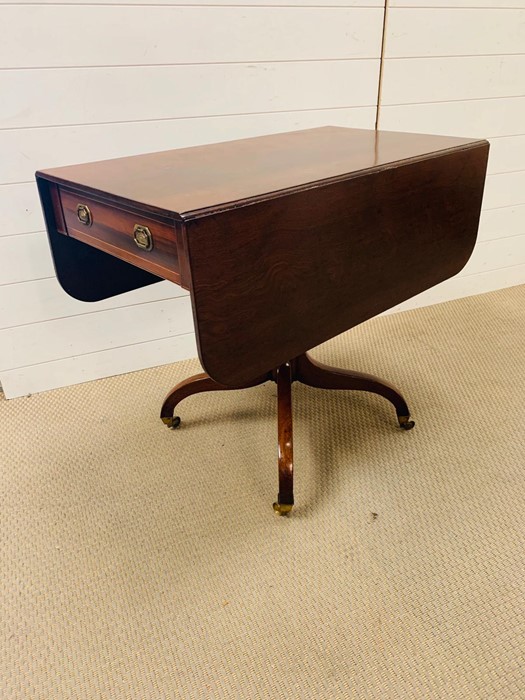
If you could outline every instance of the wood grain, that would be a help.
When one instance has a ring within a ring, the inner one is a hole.
[[[467,263],[476,239],[488,153],[486,141],[328,127],[51,170],[36,174],[42,187],[72,187],[88,196],[105,199],[109,224],[99,231],[100,239],[118,248],[119,207],[135,207],[146,215],[170,219],[177,225],[178,255],[190,286],[200,359],[210,378],[225,386],[241,386],[336,335],[456,274]],[[100,284],[95,259],[84,265],[81,283],[70,277],[68,291],[76,296],[84,294],[91,278],[89,292],[94,300],[152,282],[157,278],[134,279],[129,264],[121,274],[110,267],[114,280]],[[52,242],[77,243],[56,233],[48,205],[47,219]],[[60,274],[69,270],[66,247],[56,267]],[[66,226],[70,226],[76,199],[65,210]]]
[[[208,374],[221,383],[240,383],[290,359],[459,272],[468,260],[476,239],[488,150],[487,143],[371,173],[345,181],[197,219],[185,224],[191,266],[195,322],[201,361]]]
[[[97,301],[158,282],[162,278],[83,242],[62,234],[57,229],[57,213],[54,208],[55,201],[50,193],[57,186],[45,178],[37,176],[37,186],[46,223],[46,227],[57,278],[64,290],[79,301]]]
[[[167,212],[184,219],[207,214],[217,208],[231,208],[234,204],[262,198],[269,199],[286,190],[292,191],[332,179],[353,177],[368,170],[392,167],[392,163],[417,158],[476,143],[474,139],[331,127],[317,128],[148,154],[46,170],[43,174],[47,179],[62,184],[74,183],[87,191],[111,196],[113,201],[125,204],[140,202],[142,207],[157,215]]]
[[[139,212],[133,213],[112,205],[103,203],[85,196],[82,192],[77,193],[60,188],[60,199],[68,235],[165,279],[180,284],[179,262],[175,235],[175,226],[150,218]],[[135,243],[133,235],[135,225],[147,226],[153,238],[153,248],[149,251],[142,251]],[[78,203],[88,206],[93,218],[92,226],[86,226],[79,222],[76,211]]]

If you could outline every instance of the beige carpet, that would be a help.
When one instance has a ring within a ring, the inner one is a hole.
[[[391,404],[375,396],[319,391],[294,385],[296,508],[291,518],[274,517],[271,506],[277,491],[275,385],[269,384],[249,391],[195,396],[181,405],[182,428],[169,432],[158,419],[159,403],[172,384],[197,370],[197,362],[186,362],[11,401],[0,400],[2,455],[0,526],[1,605],[0,696],[2,700],[313,699],[525,699],[525,475],[524,442],[525,287],[518,287],[374,320],[317,349],[314,355],[325,362],[380,374],[403,388],[417,424],[409,434],[398,431]]]

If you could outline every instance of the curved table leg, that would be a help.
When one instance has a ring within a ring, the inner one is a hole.
[[[369,392],[383,396],[394,405],[400,427],[405,430],[410,430],[416,424],[410,418],[410,411],[402,395],[395,387],[373,375],[331,367],[318,362],[305,353],[294,360],[295,378],[305,384],[312,387],[329,389],[356,390]]]
[[[278,457],[279,479],[279,490],[277,502],[273,504],[274,511],[279,515],[286,515],[291,512],[294,503],[293,490],[293,437],[291,387],[293,379],[291,363],[287,362],[279,367],[276,371],[276,375],[278,398]]]
[[[241,389],[256,386],[272,379],[272,373],[258,377],[248,384],[238,387],[234,387],[221,384],[212,379],[207,373],[200,373],[180,382],[169,393],[164,400],[161,410],[161,419],[169,428],[176,429],[180,424],[180,417],[173,415],[176,407],[182,400],[192,395],[203,392]]]

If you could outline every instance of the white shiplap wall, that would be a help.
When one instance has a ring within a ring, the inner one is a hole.
[[[203,0],[191,4],[169,0],[54,4],[43,1],[34,4],[0,4],[0,24],[4,29],[0,46],[0,202],[0,379],[7,397],[11,397],[172,361],[196,355],[189,301],[185,292],[166,282],[93,305],[75,301],[60,289],[54,277],[33,177],[35,169],[328,124],[374,128],[384,12],[384,0],[230,0]],[[446,0],[389,0],[379,127],[389,129],[491,137],[492,151],[479,246],[463,275],[422,295],[408,305],[432,302],[525,281],[525,177],[524,0]]]
[[[375,122],[383,16],[382,0],[289,0],[281,5],[270,0],[203,0],[195,3],[154,2],[0,4],[0,24],[3,28],[0,54],[0,176],[0,379],[7,397],[11,397],[196,356],[189,297],[180,288],[166,282],[96,304],[81,303],[65,295],[55,280],[33,177],[36,169],[328,124],[373,128]]]
[[[385,129],[489,138],[492,145],[478,242],[471,259],[460,275],[397,307],[404,309],[523,283],[525,283],[525,0],[445,0],[390,0],[387,12],[379,127]]]

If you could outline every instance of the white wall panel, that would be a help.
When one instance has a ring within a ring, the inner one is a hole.
[[[508,10],[504,12],[498,12],[493,9],[457,9],[453,12],[436,2],[434,8],[420,9],[390,9],[388,16],[388,57],[461,56],[496,54],[525,53],[525,10]]]
[[[0,279],[3,285],[10,285],[25,281],[49,277],[55,274],[46,234],[41,232],[27,234],[11,236],[4,236],[0,238]],[[17,298],[13,295],[13,301]]]
[[[492,209],[483,211],[481,216],[478,240],[482,241],[505,237],[520,235],[525,235],[525,204],[520,206]]]
[[[460,275],[400,306],[407,308],[525,282],[525,2],[496,2],[485,0],[445,0],[391,0],[387,14],[379,123],[380,128],[402,131],[412,131],[487,138],[492,142],[478,240],[470,261]]]
[[[41,230],[45,227],[36,185],[31,181],[30,183],[0,185],[0,240],[5,236]],[[0,284],[4,283],[0,276]]]
[[[523,204],[525,203],[525,170],[521,171],[487,176],[483,201],[483,209],[493,209],[503,207],[508,207]]]
[[[433,133],[454,136],[463,136],[483,138],[518,135],[525,133],[525,97],[483,99],[464,101],[412,104],[393,106],[381,105],[381,127],[393,131],[405,130],[420,133]]]
[[[180,6],[193,5],[214,7],[226,5],[234,7],[273,6],[279,7],[281,3],[286,6],[314,7],[331,7],[335,6],[356,7],[383,7],[383,0],[286,0],[283,4],[276,0],[199,0],[195,3],[188,0],[155,0],[149,3],[142,0],[114,0],[110,3],[106,0],[92,0],[88,3],[84,0],[68,0],[67,4],[83,6],[87,4],[103,6],[108,4],[123,5],[140,5],[146,12],[153,5],[167,5]],[[17,0],[13,3],[12,0],[8,3],[0,2],[0,8],[2,4],[14,4],[21,6],[28,4],[27,0]],[[56,0],[39,0],[38,4],[47,5],[56,4]],[[513,3],[517,0],[508,0]]]
[[[375,106],[343,109],[318,109],[311,111],[294,111],[274,113],[152,121],[26,129],[0,130],[0,182],[13,182],[32,181],[36,170],[58,166],[216,142],[326,125],[349,126],[356,128],[370,128],[374,123],[376,112]],[[15,214],[18,207],[11,207],[11,214]],[[39,218],[35,225],[42,227]]]
[[[491,143],[489,161],[489,172],[492,174],[523,170],[525,167],[525,135],[517,136],[502,137],[491,139]]]
[[[525,9],[525,0],[389,0],[389,7],[432,8],[438,7],[444,9],[471,8],[487,8],[496,11],[518,8]]]
[[[382,104],[390,105],[459,100],[521,96],[525,95],[525,55],[479,56],[457,57],[387,59],[384,64],[382,90]]]
[[[112,309],[95,313],[46,321],[41,323],[14,327],[0,331],[0,369],[11,369],[99,351],[191,332],[193,331],[193,322],[190,301],[188,295],[174,299]]]
[[[388,313],[392,313],[452,300],[464,297],[522,284],[525,277],[525,264],[478,273],[471,275],[460,275],[452,278],[391,309]]]
[[[0,329],[39,323],[64,317],[97,312],[114,308],[158,301],[188,295],[187,291],[178,286],[165,281],[98,302],[82,302],[71,297],[63,291],[54,275],[52,277],[17,283],[15,290],[11,284],[0,285]]]
[[[519,265],[525,264],[525,235],[521,235],[487,241],[482,241],[477,244],[471,258],[464,269],[462,274],[466,275]]]
[[[194,334],[190,333],[163,339],[137,343],[113,349],[73,356],[50,362],[11,369],[2,372],[2,387],[7,399],[78,383],[152,367],[152,357],[156,366],[196,357],[197,351]],[[160,429],[164,429],[159,419],[158,424]],[[159,402],[163,397],[159,397]]]
[[[167,282],[91,305],[71,299],[60,288],[53,274],[34,178],[37,169],[330,124],[374,128],[383,18],[382,0],[287,0],[286,4],[265,0],[205,0],[195,3],[159,0],[149,6],[140,1],[0,3],[0,25],[4,30],[0,56],[0,94],[10,97],[0,101],[0,350],[3,388],[9,397],[180,359],[196,353],[188,294]]]
[[[36,169],[329,124],[374,128],[384,3],[380,0],[201,0],[195,4],[179,0],[158,0],[150,6],[141,0],[40,2],[0,3],[0,26],[5,27],[0,54],[0,94],[9,98],[0,101],[0,330],[0,380],[8,397],[188,358],[196,354],[189,298],[180,288],[165,282],[93,305],[68,298],[55,281],[33,178]],[[525,281],[525,164],[523,160],[525,112],[525,55],[524,36],[525,0],[389,0],[379,128],[491,138],[492,150],[478,244],[468,268],[459,276],[405,303],[401,308],[439,301]]]
[[[244,8],[241,13],[236,7],[183,7],[151,6],[147,8],[127,5],[89,6],[58,5],[0,7],[0,15],[9,31],[4,33],[0,45],[0,65],[5,67],[106,66],[240,62],[362,58],[379,57],[382,31],[382,8],[350,8],[258,7]],[[78,31],[70,31],[70,27],[79,27],[81,33],[90,41],[82,41]],[[319,36],[330,36],[330,42],[319,41]],[[48,31],[42,33],[42,26],[48,26]]]
[[[0,94],[11,97],[0,102],[0,123],[11,128],[155,119],[257,112],[374,105],[377,94],[379,60],[336,61],[172,66],[22,70],[11,70],[0,73]],[[349,86],[348,92],[341,86]]]

